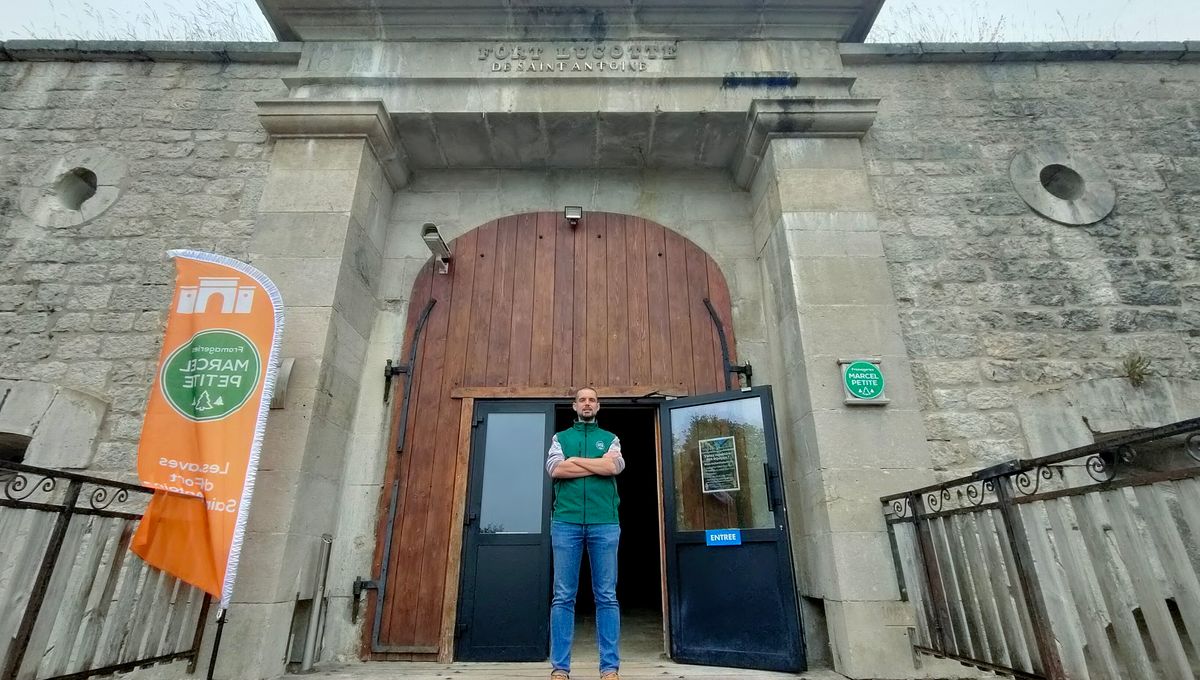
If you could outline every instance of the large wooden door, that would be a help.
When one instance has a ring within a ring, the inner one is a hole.
[[[430,300],[434,301],[417,347],[403,451],[395,452],[396,431],[388,454],[373,577],[386,576],[368,600],[365,653],[378,659],[448,658],[453,645],[470,438],[462,400],[486,388],[491,395],[570,394],[573,387],[594,386],[603,395],[660,392],[681,395],[710,393],[725,388],[720,344],[704,300],[710,300],[733,348],[730,294],[717,264],[695,244],[656,223],[632,216],[590,212],[573,229],[558,213],[544,212],[504,217],[470,231],[449,243],[453,258],[449,275],[438,275],[429,264],[418,275],[409,304],[409,322],[402,357],[407,357],[418,318]],[[400,390],[394,390],[393,403],[400,409]]]

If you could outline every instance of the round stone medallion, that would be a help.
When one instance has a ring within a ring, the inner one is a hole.
[[[99,216],[115,203],[124,187],[128,169],[126,161],[106,148],[87,148],[73,151],[49,162],[24,179],[19,195],[19,206],[22,212],[37,224],[54,228],[64,228],[81,224]]]
[[[1112,210],[1115,204],[1115,189],[1102,168],[1089,157],[1069,150],[1061,144],[1041,144],[1018,153],[1010,163],[1010,179],[1021,198],[1038,214],[1060,223],[1075,226],[1088,225],[1104,219]]]

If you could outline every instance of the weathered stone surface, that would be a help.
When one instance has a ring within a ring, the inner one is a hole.
[[[1018,411],[1025,426],[1032,455],[1042,455],[1091,443],[1096,432],[1117,432],[1133,429],[1159,426],[1200,415],[1200,386],[1193,380],[1151,377],[1139,386],[1135,386],[1124,376],[1082,381],[1075,384],[1058,386],[1032,393],[1018,404]]]
[[[53,400],[57,391],[51,384],[26,380],[21,381],[0,381],[0,398],[3,398],[3,408],[0,408],[0,431],[32,437]]]
[[[953,678],[972,677],[972,673],[953,662],[922,657],[922,669],[914,670],[908,628],[914,626],[913,611],[906,603],[897,602],[889,603],[830,600],[824,602],[836,668],[847,677],[886,680],[894,678]]]
[[[105,149],[88,161],[102,186],[107,178],[123,176],[122,191],[110,210],[80,225],[59,228],[38,226],[21,215],[15,202],[0,198],[0,258],[6,276],[0,278],[0,377],[49,380],[101,396],[126,423],[82,436],[64,425],[57,453],[31,448],[45,463],[81,466],[91,460],[90,438],[99,438],[96,466],[131,471],[141,409],[153,375],[145,366],[154,362],[174,273],[164,251],[173,247],[193,247],[245,259],[252,223],[244,215],[258,203],[266,172],[266,140],[261,131],[247,132],[230,115],[254,124],[254,98],[285,90],[278,77],[284,66],[248,64],[232,70],[219,64],[191,63],[158,64],[121,60],[114,47],[71,43],[67,53],[42,54],[41,59],[84,58],[97,61],[0,62],[0,146],[6,161],[0,169],[0,186],[22,187],[35,180],[36,169],[85,147]],[[231,86],[237,81],[262,85],[250,92]],[[80,418],[81,427],[99,428],[99,420]]]
[[[1195,345],[1180,346],[1195,327],[1200,296],[1192,263],[1197,248],[1195,207],[1200,199],[1200,136],[1181,128],[1173,112],[1182,113],[1195,97],[1195,67],[1184,63],[1077,60],[1098,54],[1092,47],[1016,46],[994,54],[1003,64],[935,63],[955,52],[925,45],[905,53],[900,46],[850,47],[858,78],[853,91],[856,96],[884,97],[880,115],[863,145],[892,279],[901,308],[901,323],[933,439],[935,464],[965,471],[1008,456],[1023,454],[1029,393],[1119,375],[1121,360],[1134,353],[1150,358],[1153,374],[1192,378]],[[1011,158],[1023,149],[1053,142],[1096,161],[1116,189],[1116,206],[1108,217],[1088,227],[1068,227],[1041,217],[1021,204],[1007,176]],[[1155,105],[1115,104],[1111,98],[1112,84],[1128,82],[1141,89],[1128,103],[1144,97]],[[986,413],[1017,413],[1023,414],[997,434],[977,416]],[[1169,46],[1111,47],[1119,57],[1165,53]],[[1154,87],[1178,76],[1190,85],[1172,89]]]
[[[886,602],[897,598],[879,518],[878,495],[1021,455],[1047,453],[1091,436],[1080,417],[1113,430],[1194,415],[1200,367],[1200,139],[1194,130],[1196,62],[1073,61],[1091,55],[1152,59],[1178,47],[1091,45],[953,49],[942,46],[857,52],[855,97],[883,97],[878,118],[865,139],[779,139],[748,193],[737,188],[724,168],[703,168],[706,157],[732,154],[740,140],[693,133],[699,114],[680,121],[644,115],[658,103],[706,111],[735,110],[741,122],[750,90],[707,92],[705,75],[677,91],[668,74],[606,95],[615,76],[571,87],[569,105],[593,113],[589,125],[568,130],[581,117],[509,117],[518,82],[532,112],[562,107],[554,80],[508,77],[473,83],[479,65],[454,42],[429,48],[456,60],[414,59],[413,72],[455,77],[438,84],[395,87],[387,58],[422,51],[423,46],[314,44],[300,74],[286,76],[310,97],[360,95],[359,85],[328,81],[321,69],[387,74],[372,81],[395,110],[411,110],[400,131],[419,156],[446,152],[445,164],[484,163],[480,170],[419,170],[392,205],[361,139],[266,141],[253,102],[288,95],[278,55],[259,54],[269,64],[223,63],[231,47],[211,47],[213,63],[111,61],[100,45],[15,45],[22,57],[65,61],[0,61],[0,188],[0,232],[0,378],[49,381],[103,396],[107,409],[79,399],[81,429],[63,431],[56,449],[111,476],[129,475],[174,276],[163,250],[187,246],[258,261],[278,279],[290,307],[283,351],[297,360],[285,409],[270,415],[254,538],[262,553],[241,588],[229,636],[256,640],[218,670],[222,677],[258,677],[278,670],[294,593],[305,582],[314,533],[337,530],[332,589],[339,599],[326,640],[334,655],[354,656],[361,636],[347,618],[349,582],[370,573],[387,423],[377,368],[399,354],[412,282],[428,256],[416,228],[434,220],[448,240],[501,215],[573,205],[643,216],[677,230],[715,255],[730,285],[740,359],[753,358],[758,383],[774,384],[802,591],[825,597],[836,664],[855,677],[913,676],[907,636],[912,610]],[[1011,188],[1008,162],[1022,147],[1058,142],[1098,159],[1118,191],[1114,213],[1088,228],[1065,227],[1032,214]],[[127,161],[128,181],[111,210],[81,223],[35,224],[18,210],[27,175],[81,145],[106,148]],[[833,45],[744,45],[734,58],[729,44],[691,47],[698,70],[721,74],[726,63],[829,69],[823,96],[846,96]],[[841,352],[883,355],[896,400],[885,409],[845,412],[833,360]],[[642,151],[616,139],[654,146],[668,167],[581,170],[497,169],[488,160],[518,158],[526,168],[596,162],[635,165]],[[1135,392],[1121,376],[1123,358],[1136,354],[1151,359],[1152,384]],[[464,108],[496,111],[465,126],[419,120],[426,112]],[[570,147],[546,147],[532,120],[541,120]],[[190,58],[180,46],[145,46],[155,59]],[[20,407],[44,414],[60,398],[34,395]],[[962,673],[930,664],[922,672],[940,678]],[[0,411],[0,428],[19,412],[11,400]],[[637,119],[608,116],[606,108],[635,110]],[[690,158],[700,169],[678,170]]]
[[[95,443],[108,405],[105,401],[90,395],[70,389],[59,389],[37,428],[26,452],[25,461],[33,465],[55,468],[87,468],[92,462]]]
[[[17,434],[29,438],[22,462],[34,465],[55,468],[85,468],[92,463],[95,446],[108,405],[105,401],[86,393],[33,379],[20,380],[0,380],[0,432]],[[97,382],[103,384],[110,368],[103,362],[79,362],[74,365],[76,369],[100,378]]]

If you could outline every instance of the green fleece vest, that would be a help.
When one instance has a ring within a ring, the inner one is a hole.
[[[552,516],[554,520],[578,524],[617,524],[619,500],[615,477],[591,475],[585,477],[570,479],[554,479],[555,496]],[[602,429],[597,424],[576,421],[571,428],[558,433],[557,438],[566,459],[574,457],[601,458],[609,449],[615,438],[614,434]]]

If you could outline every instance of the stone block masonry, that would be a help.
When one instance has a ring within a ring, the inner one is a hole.
[[[679,59],[644,80],[613,72],[587,82],[538,73],[492,73],[475,46],[425,37],[421,42],[306,43],[249,46],[139,43],[10,42],[0,45],[0,387],[29,396],[7,419],[57,403],[77,406],[79,466],[112,478],[130,475],[172,283],[169,247],[195,247],[249,260],[277,281],[289,308],[283,355],[296,360],[284,409],[271,414],[242,573],[217,677],[264,678],[282,674],[296,599],[306,599],[321,533],[334,534],[323,659],[352,659],[362,652],[362,624],[350,620],[354,578],[374,576],[385,462],[411,467],[387,443],[396,396],[385,406],[378,368],[400,356],[414,279],[429,257],[420,226],[434,221],[447,241],[500,216],[572,206],[642,216],[677,230],[713,256],[729,285],[738,358],[755,364],[755,382],[774,386],[796,574],[813,653],[850,678],[951,677],[963,671],[927,660],[914,670],[907,630],[914,614],[899,598],[877,497],[1077,438],[1137,425],[1127,403],[1140,397],[1137,416],[1200,410],[1200,271],[1195,253],[1200,231],[1200,65],[1191,46],[995,48],[836,46],[831,40],[679,41]],[[1069,227],[1038,216],[1012,186],[1009,161],[1022,150],[1053,144],[1094,160],[1115,186],[1116,210],[1093,226]],[[845,405],[837,360],[880,357],[887,380],[887,407],[868,409]],[[1137,390],[1124,375],[1131,356],[1146,357],[1154,389]],[[419,498],[432,488],[422,471],[399,487]],[[799,83],[789,89],[760,75],[784,70]],[[460,575],[451,569],[426,582],[453,583]],[[36,432],[30,416],[9,432]],[[790,111],[799,96],[812,111]]]
[[[256,119],[254,100],[286,94],[281,78],[284,64],[131,61],[128,53],[109,61],[79,61],[103,57],[75,47],[65,61],[0,60],[0,277],[0,379],[44,381],[90,393],[111,404],[97,440],[92,470],[110,477],[131,476],[144,403],[152,378],[173,281],[173,267],[163,254],[168,248],[195,248],[245,258],[269,165],[267,137]],[[41,170],[81,149],[93,149],[97,182],[104,185],[107,173],[123,171],[119,196],[105,212],[80,224],[49,226],[23,211],[22,191],[30,188]],[[16,43],[8,43],[7,58],[38,57]]]
[[[1193,122],[1199,118],[1200,67],[1194,61],[899,64],[888,58],[856,64],[856,96],[882,97],[879,117],[862,144],[884,238],[884,247],[937,470],[960,473],[1020,455],[1047,453],[1028,451],[1029,425],[1019,420],[1017,407],[1032,394],[1079,381],[1124,376],[1127,356],[1146,357],[1153,376],[1200,380],[1200,261],[1200,131]],[[1087,227],[1066,226],[1038,216],[1021,201],[1008,178],[1010,158],[1027,147],[1054,142],[1089,156],[1105,170],[1117,191],[1116,209],[1106,219]]]

